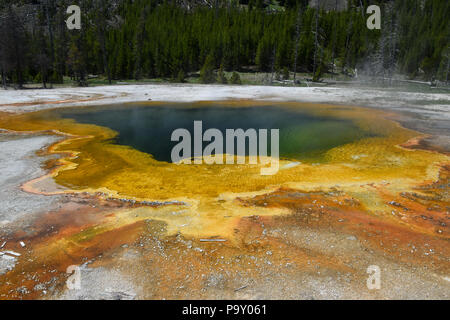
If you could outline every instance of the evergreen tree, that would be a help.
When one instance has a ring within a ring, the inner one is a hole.
[[[176,82],[183,83],[185,82],[185,74],[183,70],[180,70],[178,73],[176,80]]]
[[[200,71],[200,78],[201,82],[206,84],[210,83],[214,83],[216,80],[216,78],[214,70],[215,66],[214,65],[214,58],[212,54],[208,55],[202,68]]]
[[[68,0],[13,0],[0,2],[0,70],[3,87],[12,82],[19,86],[38,77],[45,82],[62,82],[64,76],[72,75],[82,84],[88,74],[105,75],[111,84],[112,79],[177,78],[181,70],[186,73],[201,71],[201,82],[216,82],[214,71],[217,62],[222,62],[218,81],[223,83],[222,72],[246,69],[255,66],[260,71],[273,74],[287,68],[294,73],[294,81],[298,72],[313,73],[313,78],[318,81],[326,72],[354,74],[356,68],[378,77],[390,77],[399,72],[413,77],[446,79],[448,60],[446,51],[449,41],[450,2],[445,0],[392,0],[376,1],[382,8],[382,30],[367,30],[363,8],[369,1],[351,0],[346,10],[334,11],[308,7],[308,0],[286,0],[279,2],[286,9],[274,11],[266,6],[264,1],[249,0],[246,6],[238,6],[228,1],[208,1],[212,7],[194,2],[179,1],[147,0],[79,0],[82,7],[82,30],[68,30],[65,24],[67,7],[72,3]]]
[[[225,75],[223,68],[223,66],[221,65],[218,71],[217,76],[217,82],[223,84],[227,84],[228,82],[228,81]]]

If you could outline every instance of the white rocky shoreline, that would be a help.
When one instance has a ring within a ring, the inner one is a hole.
[[[156,101],[169,102],[215,101],[233,99],[247,99],[271,101],[292,101],[318,103],[355,105],[362,106],[405,110],[416,109],[418,105],[424,114],[428,114],[435,119],[450,118],[450,93],[432,93],[401,91],[385,88],[341,87],[299,87],[211,85],[183,84],[146,84],[144,85],[119,85],[78,88],[71,87],[48,89],[8,90],[0,89],[0,111],[16,113],[29,112],[51,108],[134,102]]]

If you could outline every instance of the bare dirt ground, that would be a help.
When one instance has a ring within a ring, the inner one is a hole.
[[[141,205],[107,200],[96,194],[73,194],[46,195],[27,193],[20,188],[24,183],[43,175],[53,165],[43,153],[35,154],[61,137],[38,134],[21,134],[1,132],[0,137],[0,272],[0,299],[357,299],[450,299],[449,192],[450,167],[442,166],[439,180],[425,185],[415,192],[405,192],[397,199],[385,198],[386,204],[392,208],[392,217],[369,213],[354,196],[338,191],[309,192],[283,188],[270,193],[235,200],[241,205],[253,208],[255,215],[231,220],[234,230],[233,239],[221,239],[219,234],[211,240],[166,233],[167,226],[164,222],[146,217],[144,211],[138,211]],[[414,146],[449,152],[449,94],[422,94],[400,95],[394,92],[360,89],[209,86],[187,86],[121,86],[74,89],[32,90],[24,92],[0,91],[0,112],[29,112],[46,108],[141,101],[187,101],[235,99],[251,99],[346,103],[385,108],[402,113],[401,122],[431,135],[427,145]],[[380,266],[382,286],[376,291],[367,288],[367,268],[372,265]],[[70,265],[80,266],[81,289],[69,290],[65,283],[70,275],[65,272]],[[258,216],[258,211],[268,208],[289,210],[290,214],[283,216]],[[184,208],[181,204],[165,205],[175,214]],[[114,228],[108,228],[109,223],[125,220]],[[130,208],[134,209],[132,218],[128,216]]]

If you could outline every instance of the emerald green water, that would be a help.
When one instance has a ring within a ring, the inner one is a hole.
[[[203,132],[210,128],[217,128],[225,135],[225,129],[280,129],[280,157],[284,158],[304,160],[320,158],[329,149],[374,135],[369,132],[363,130],[350,120],[337,119],[329,117],[321,117],[313,115],[305,111],[300,111],[277,106],[233,107],[226,107],[212,104],[208,106],[197,107],[187,104],[168,104],[161,106],[129,105],[117,106],[104,106],[85,108],[65,109],[56,111],[60,117],[73,119],[80,123],[93,124],[110,128],[119,132],[113,143],[129,146],[152,155],[157,160],[171,162],[171,149],[179,142],[171,142],[171,134],[175,129],[182,128],[189,130],[194,138],[193,127],[194,121],[199,120],[203,121]],[[203,147],[210,143],[204,142]]]

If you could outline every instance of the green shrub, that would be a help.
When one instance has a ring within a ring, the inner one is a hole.
[[[241,80],[239,74],[237,72],[233,72],[232,76],[231,77],[230,82],[233,84],[241,84]]]
[[[183,83],[185,82],[185,74],[183,70],[180,70],[178,73],[176,80],[176,82]]]

